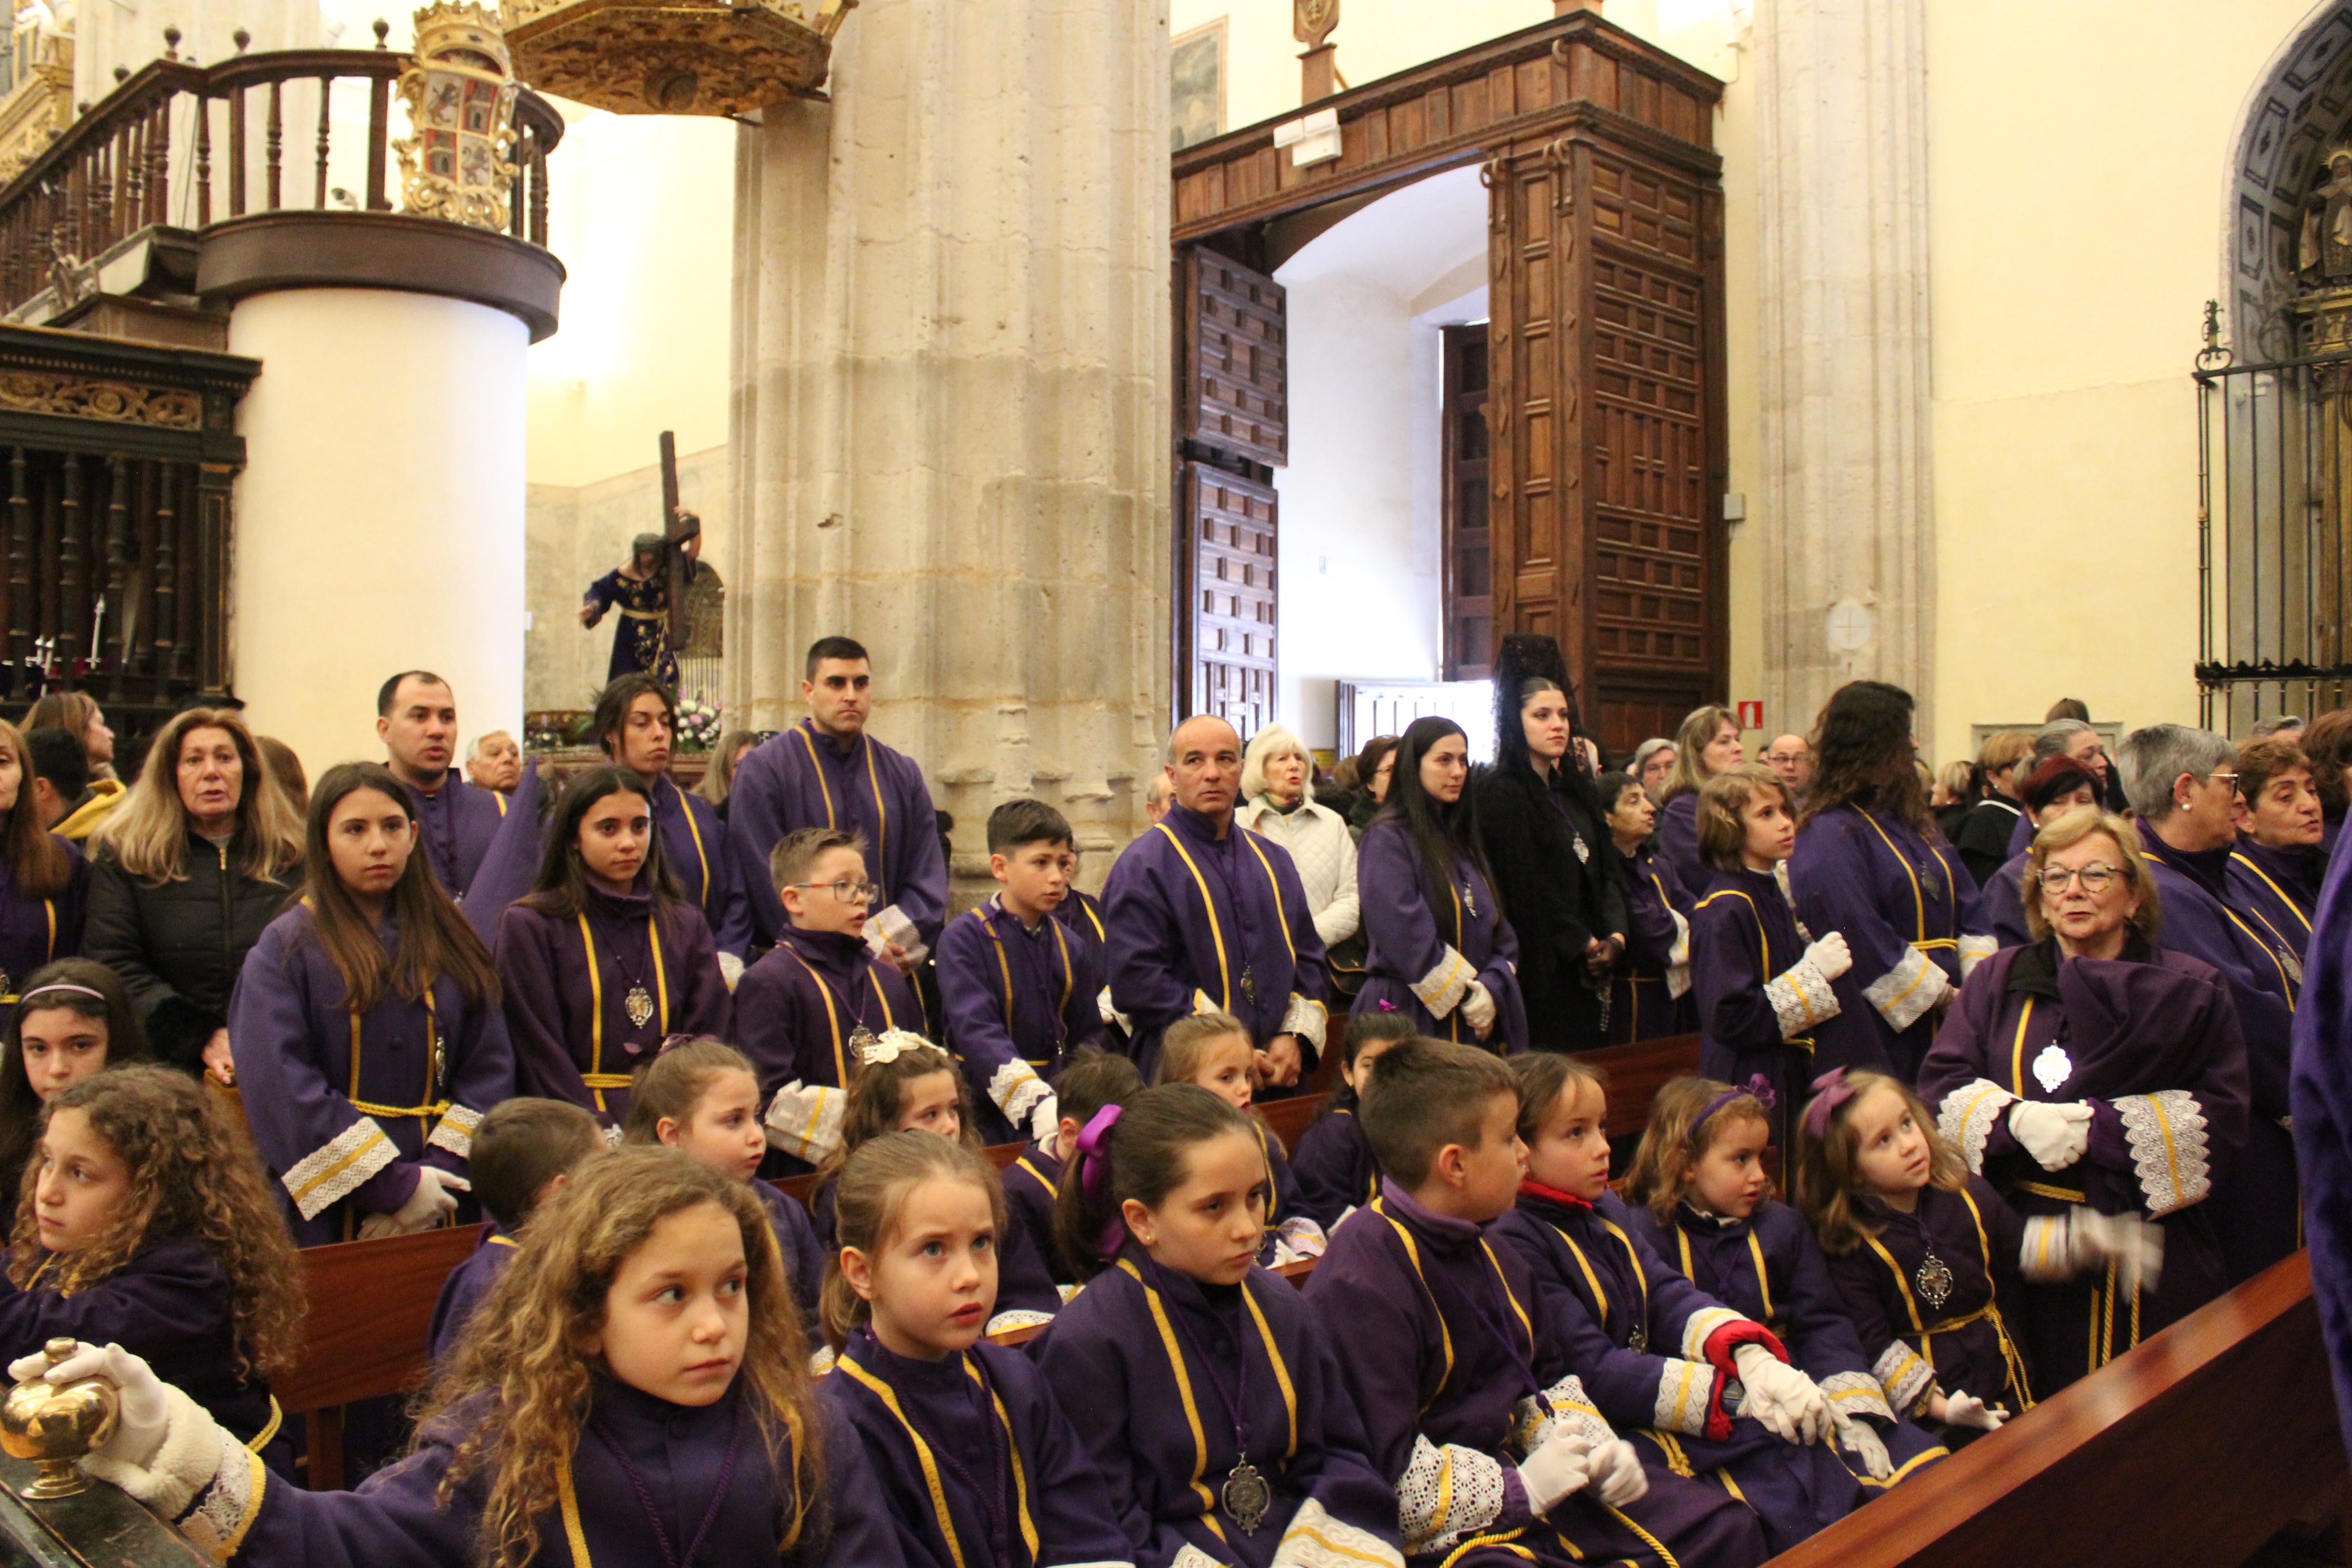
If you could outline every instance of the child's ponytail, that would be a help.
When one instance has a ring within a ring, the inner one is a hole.
[[[1194,1146],[1234,1132],[1255,1139],[1255,1123],[1223,1098],[1191,1083],[1168,1083],[1139,1092],[1128,1106],[1107,1105],[1089,1121],[1062,1179],[1055,1217],[1055,1240],[1081,1282],[1092,1279],[1114,1262],[1128,1237],[1122,1205],[1130,1199],[1155,1208],[1186,1179],[1189,1151]]]

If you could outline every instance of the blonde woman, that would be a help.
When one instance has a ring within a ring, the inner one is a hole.
[[[1244,753],[1242,781],[1243,801],[1235,812],[1235,822],[1280,844],[1289,851],[1297,868],[1314,923],[1328,952],[1357,933],[1360,923],[1356,844],[1344,817],[1312,799],[1313,759],[1297,734],[1279,725],[1267,725],[1252,737]]]
[[[1675,764],[1662,795],[1659,830],[1660,851],[1686,889],[1704,889],[1714,874],[1699,850],[1697,819],[1698,791],[1708,780],[1744,762],[1738,721],[1730,709],[1711,704],[1694,710],[1685,719],[1675,739]]]
[[[195,709],[172,718],[153,742],[137,784],[94,839],[85,953],[114,969],[129,988],[158,1059],[229,1084],[235,1079],[226,1028],[229,996],[248,952],[301,885],[305,831],[240,716],[227,710]]]

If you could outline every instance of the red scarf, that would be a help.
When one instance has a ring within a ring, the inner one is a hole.
[[[1537,1182],[1530,1178],[1523,1178],[1519,1190],[1521,1194],[1540,1198],[1553,1203],[1590,1211],[1594,1207],[1593,1202]]]

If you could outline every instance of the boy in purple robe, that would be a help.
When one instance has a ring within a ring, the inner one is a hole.
[[[940,939],[936,970],[948,1030],[973,1092],[985,1142],[1050,1141],[1060,1121],[1050,1084],[1078,1047],[1103,1043],[1104,1028],[1096,999],[1101,985],[1098,949],[1053,917],[1071,891],[1066,880],[1074,837],[1063,815],[1041,801],[1024,799],[1000,804],[988,819],[990,868],[1001,890],[984,904],[949,923]]]
[[[1473,1566],[1620,1560],[1651,1568],[1684,1562],[1728,1568],[1763,1562],[1766,1546],[1755,1518],[1726,1492],[1643,1465],[1598,1413],[1566,1364],[1549,1306],[1522,1255],[1481,1235],[1513,1208],[1525,1168],[1515,1077],[1504,1063],[1476,1048],[1417,1039],[1383,1055],[1364,1105],[1366,1131],[1386,1173],[1381,1197],[1341,1226],[1306,1288],[1359,1410],[1375,1469],[1396,1484],[1409,1561]],[[1557,1462],[1570,1451],[1578,1458],[1564,1473]]]
[[[2302,1246],[2293,1134],[2288,1130],[2292,1025],[2303,969],[2293,944],[2231,893],[2226,873],[2237,838],[2238,783],[2234,747],[2223,737],[2179,725],[2155,725],[2131,732],[2118,747],[2116,762],[2136,816],[2140,841],[2162,910],[2161,945],[2201,960],[2220,972],[2229,985],[2245,1049],[2252,1108],[2243,1151],[2209,1200],[2231,1284],[2242,1282]]]
[[[632,673],[614,679],[599,698],[591,728],[607,758],[646,781],[657,837],[685,900],[702,910],[730,977],[738,976],[751,934],[750,900],[739,874],[741,856],[711,803],[681,790],[668,774],[677,723],[672,694],[650,674]]]
[[[860,835],[876,889],[871,915],[904,973],[911,973],[922,956],[919,949],[936,942],[947,914],[948,878],[932,799],[916,762],[866,735],[872,705],[869,658],[865,648],[848,637],[828,637],[812,645],[801,692],[810,707],[810,718],[758,746],[738,765],[730,794],[729,831],[741,841],[746,864],[766,865],[777,844],[790,833],[819,826]],[[754,928],[762,937],[782,930],[789,921],[772,886],[764,878],[750,888]]]
[[[516,1096],[491,1109],[475,1131],[469,1174],[488,1222],[475,1251],[443,1283],[427,1333],[430,1354],[438,1363],[455,1345],[478,1305],[518,1253],[520,1236],[533,1213],[562,1186],[573,1166],[605,1149],[605,1140],[593,1117],[580,1107],[560,1100]]]
[[[1174,802],[1161,821],[1129,844],[1112,868],[1103,900],[1110,936],[1104,962],[1115,1006],[1133,1024],[1129,1053],[1144,1079],[1157,1075],[1160,1033],[1175,1020],[1193,1012],[1226,1011],[1248,1027],[1268,1087],[1288,1089],[1314,1068],[1325,1037],[1328,981],[1325,952],[1288,850],[1235,826],[1233,816],[1241,769],[1241,744],[1234,728],[1220,718],[1202,716],[1179,725],[1168,746]]]
[[[1379,1195],[1381,1173],[1359,1116],[1361,1095],[1379,1056],[1396,1042],[1418,1037],[1419,1029],[1412,1018],[1397,1011],[1376,1011],[1350,1015],[1340,1076],[1342,1083],[1321,1115],[1299,1137],[1292,1162],[1297,1210],[1315,1221],[1328,1237],[1350,1210],[1370,1205]]]
[[[504,795],[468,784],[454,763],[458,730],[454,697],[446,681],[428,671],[406,671],[389,679],[380,689],[377,733],[386,745],[389,767],[407,788],[430,869],[453,899],[464,899],[509,806]]]

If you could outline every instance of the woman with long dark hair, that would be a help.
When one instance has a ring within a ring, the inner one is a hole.
[[[383,764],[348,762],[327,771],[312,797],[306,830],[306,882],[301,900],[270,924],[247,958],[228,1015],[242,1096],[253,1141],[283,1186],[298,1242],[309,1245],[425,1230],[455,1212],[480,1116],[514,1092],[514,1065],[495,971],[483,943],[433,875],[421,844],[410,794]]]
[[[1518,950],[1517,984],[1524,1000],[1532,1047],[1572,1052],[1597,1048],[1607,1041],[1611,972],[1625,953],[1629,920],[1625,882],[1613,863],[1611,832],[1577,742],[1584,733],[1563,660],[1554,639],[1532,633],[1506,636],[1494,664],[1497,760],[1474,785],[1480,842],[1506,907]]]
[[[144,1032],[121,981],[101,963],[70,957],[41,967],[26,978],[0,1041],[0,1194],[12,1201],[37,1140],[42,1105],[73,1084],[110,1068],[152,1059]]]
[[[44,827],[32,784],[31,770],[22,732],[0,721],[0,1000],[13,999],[18,991],[18,978],[53,961],[79,953],[84,941],[89,872],[79,846]]]
[[[1974,880],[1934,823],[1916,768],[1913,700],[1907,691],[1882,681],[1853,681],[1837,689],[1821,713],[1813,745],[1818,768],[1787,870],[1798,917],[1811,932],[1840,931],[1850,947],[1853,981],[1869,1007],[1864,1018],[1893,1074],[1915,1082],[1939,1018],[1969,971],[1996,949]]]
[[[493,947],[522,1092],[581,1104],[611,1128],[625,1121],[634,1063],[672,1034],[727,1037],[731,1026],[731,1002],[709,926],[699,910],[685,900],[660,849],[644,783],[633,773],[610,765],[591,768],[570,780],[549,818],[534,890],[505,910]]]
[[[1396,750],[1393,777],[1384,805],[1364,835],[1358,860],[1360,902],[1369,944],[1365,982],[1351,1010],[1406,1012],[1424,1035],[1511,1052],[1527,1049],[1528,1026],[1515,971],[1519,954],[1473,819],[1466,734],[1450,719],[1425,715],[1408,727]]]

